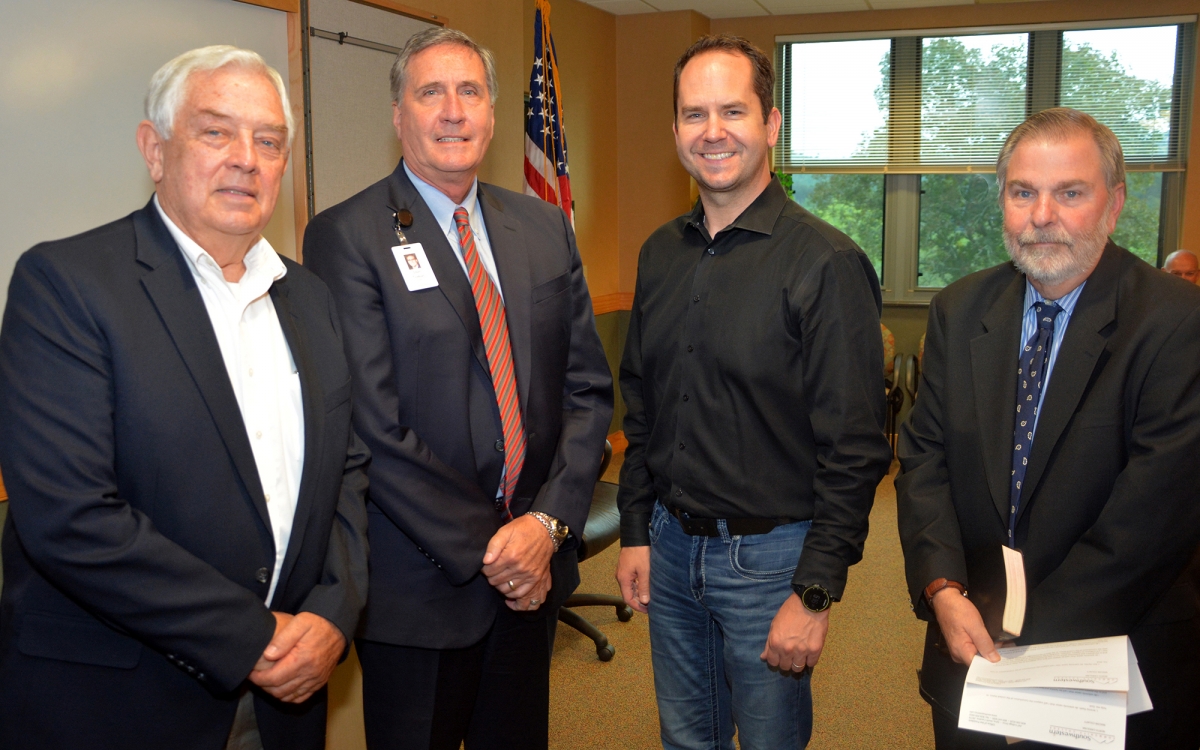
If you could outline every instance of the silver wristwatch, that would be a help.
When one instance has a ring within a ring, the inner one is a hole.
[[[547,530],[551,538],[555,552],[557,552],[569,534],[569,527],[554,517],[539,511],[532,511],[525,514],[536,518]]]

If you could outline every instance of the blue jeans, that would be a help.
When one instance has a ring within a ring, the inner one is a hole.
[[[775,670],[760,659],[775,613],[792,592],[791,581],[811,520],[779,526],[765,535],[729,536],[724,522],[719,522],[721,537],[689,536],[661,504],[656,504],[650,526],[651,552],[649,628],[662,743],[665,750],[732,750],[735,725],[741,750],[780,750],[806,747],[812,733],[812,704],[809,677]]]

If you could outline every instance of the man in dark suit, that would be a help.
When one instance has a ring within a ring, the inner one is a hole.
[[[1186,468],[1200,451],[1200,294],[1195,287],[1158,272],[1109,240],[1126,197],[1121,146],[1110,130],[1082,112],[1054,108],[1034,115],[1012,132],[997,161],[1006,246],[1014,262],[970,275],[942,291],[931,304],[920,395],[900,437],[901,472],[897,479],[899,524],[912,603],[918,616],[930,621],[920,679],[922,694],[931,705],[938,748],[1004,748],[1004,737],[956,729],[966,666],[977,653],[994,662],[1006,593],[1002,546],[1022,552],[1028,597],[1019,645],[1129,634],[1155,709],[1129,718],[1127,748],[1196,750],[1200,735],[1200,477]]]
[[[137,140],[157,190],[146,208],[74,238],[39,245],[22,256],[13,274],[0,342],[0,462],[12,504],[3,536],[5,583],[0,611],[0,745],[6,748],[90,748],[121,749],[324,748],[325,683],[354,631],[366,594],[366,451],[351,431],[350,376],[329,291],[311,272],[277,256],[260,234],[274,208],[294,132],[283,81],[257,54],[225,46],[190,51],[163,66],[153,78]]]
[[[611,377],[602,351],[572,229],[560,208],[477,181],[476,173],[492,136],[496,87],[492,55],[459,32],[436,28],[412,37],[391,68],[395,126],[405,157],[390,176],[314,218],[305,232],[305,263],[330,285],[341,313],[354,382],[354,424],[373,454],[369,500],[372,584],[356,647],[363,667],[366,738],[370,748],[442,748],[546,748],[550,635],[559,605],[578,583],[574,542],[562,542],[584,528],[612,409]],[[420,268],[409,268],[404,255],[416,254]]]

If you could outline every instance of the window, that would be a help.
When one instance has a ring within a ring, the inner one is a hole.
[[[1190,102],[1194,17],[1125,22],[1120,28],[1077,29],[1054,25],[972,32],[909,32],[883,39],[778,38],[777,52],[777,100],[784,117],[774,165],[800,204],[851,236],[868,253],[881,277],[886,301],[918,303],[965,274],[1006,260],[994,168],[996,157],[1008,133],[1030,113],[1054,106],[1071,106],[1090,113],[1117,133],[1126,154],[1127,201],[1113,239],[1153,264],[1177,245]]]

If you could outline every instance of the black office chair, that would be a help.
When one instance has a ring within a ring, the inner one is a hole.
[[[615,542],[620,536],[620,517],[616,502],[618,485],[608,482],[598,481],[595,487],[588,517],[581,537],[578,553],[580,563],[595,556]],[[610,661],[615,654],[615,649],[601,631],[571,608],[587,606],[614,606],[619,621],[627,622],[633,618],[633,612],[619,596],[597,594],[575,593],[570,596],[559,611],[558,620],[590,638],[595,644],[597,656],[602,661]],[[613,446],[606,440],[599,476],[603,476],[611,460]]]
[[[904,386],[911,403],[915,403],[920,379],[920,372],[921,366],[920,361],[916,355],[908,355],[906,359]]]
[[[887,405],[886,422],[886,429],[893,453],[894,458],[897,451],[898,426],[897,421],[898,415],[903,407],[905,395],[903,386],[901,382],[904,368],[904,355],[897,354],[894,359],[892,375],[890,379],[885,379]]]

